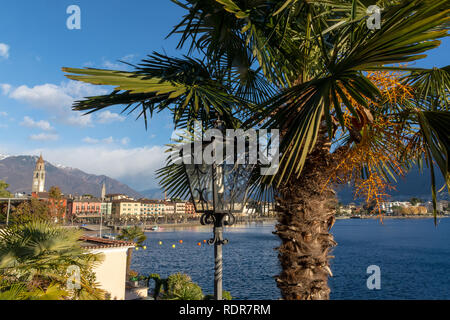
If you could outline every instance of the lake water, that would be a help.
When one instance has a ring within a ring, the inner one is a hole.
[[[441,219],[437,229],[434,225],[432,219],[386,219],[382,225],[379,220],[365,219],[338,220],[332,230],[338,245],[333,251],[332,270],[335,276],[330,279],[331,299],[450,299],[450,219]],[[279,271],[276,248],[279,244],[278,238],[272,234],[274,225],[252,226],[241,225],[226,229],[225,236],[231,242],[224,247],[224,289],[230,291],[237,299],[280,299],[280,294],[273,278]],[[213,259],[214,249],[202,241],[211,238],[212,227],[195,227],[183,229],[168,229],[156,232],[147,233],[147,250],[134,251],[132,269],[144,274],[157,273],[164,277],[176,272],[188,273],[202,288],[205,293],[212,293],[214,273]],[[381,271],[381,290],[369,290],[365,284],[369,276],[366,272],[369,265],[378,265]],[[181,245],[178,240],[184,240]]]

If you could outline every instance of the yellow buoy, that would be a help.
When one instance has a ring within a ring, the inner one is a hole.
[[[143,246],[143,249],[146,250],[148,248],[145,246]]]
[[[173,246],[172,244],[172,248],[176,248],[176,247],[175,243]]]
[[[159,241],[159,245],[162,245],[162,241]]]
[[[139,247],[136,247],[135,250],[138,251],[139,249]]]

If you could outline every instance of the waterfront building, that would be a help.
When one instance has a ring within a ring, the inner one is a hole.
[[[122,199],[118,200],[114,200],[110,202],[112,202],[112,217],[113,219],[117,219],[129,217],[135,217],[140,216],[141,212],[141,203],[138,201],[126,199]]]
[[[196,213],[194,204],[191,202],[188,201],[184,203],[185,205],[185,214],[189,216],[196,216]]]
[[[24,199],[28,197],[26,193],[17,192],[15,193],[14,194],[14,198],[19,199]]]
[[[46,176],[45,167],[45,163],[41,154],[36,164],[35,169],[33,173],[32,189],[32,193],[46,192],[45,191],[45,174]]]
[[[341,214],[347,215],[351,215],[353,211],[354,210],[350,207],[346,205],[339,207],[339,209]]]
[[[406,208],[411,207],[411,203],[408,201],[393,201],[389,202],[384,202],[380,204],[380,206],[381,210],[387,212],[385,213],[391,214],[394,212],[393,208],[398,207],[402,208]]]
[[[164,208],[165,206],[163,201],[157,200],[142,199],[140,200],[141,206],[141,213],[140,213],[142,216],[155,215],[159,216],[163,214],[164,214]]]
[[[438,213],[443,213],[449,210],[449,201],[444,201],[444,200],[442,201],[437,201],[436,205],[436,209]],[[427,208],[428,212],[432,213],[433,211],[433,206],[432,201],[428,201],[428,202],[420,204],[421,206],[425,206]]]
[[[385,212],[389,214],[392,214],[393,212],[392,208],[392,204],[389,202],[384,202],[380,204],[380,209]]]
[[[401,207],[401,208],[400,212],[403,214],[408,215],[427,214],[428,211],[426,207],[416,205],[418,206]]]
[[[102,201],[101,206],[101,213],[105,219],[111,217],[112,213],[112,203],[110,202],[106,202]]]
[[[185,211],[186,207],[185,202],[180,201],[176,201],[175,203],[174,201],[175,209],[175,213],[180,216],[185,215],[186,209]]]
[[[111,201],[111,218],[116,219],[130,217],[143,218],[152,216],[153,217],[157,216],[160,217],[166,215],[191,216],[195,216],[195,209],[193,203],[184,201],[176,201],[178,202],[159,200],[141,199],[137,200],[123,199]]]
[[[175,204],[174,202],[166,201],[164,201],[164,212],[163,212],[165,215],[174,214],[176,213],[176,209]]]
[[[83,197],[85,198],[80,198],[72,200],[69,204],[69,211],[72,217],[82,220],[90,220],[91,223],[99,219],[102,213],[102,203],[101,199]]]
[[[256,204],[248,202],[250,203],[246,203],[243,210],[242,211],[242,215],[248,216],[251,215],[255,215],[257,213],[257,209]],[[241,206],[243,205],[238,205]]]
[[[262,201],[249,201],[243,206],[242,213],[240,213],[244,216],[257,216],[268,217],[273,215],[275,211],[275,207],[273,203],[270,203]],[[238,204],[237,208],[242,208],[242,204]]]
[[[133,200],[135,199],[127,195],[123,194],[106,194],[105,196],[105,200],[108,201],[126,200]]]

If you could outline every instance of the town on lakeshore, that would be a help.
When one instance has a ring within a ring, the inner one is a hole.
[[[199,224],[199,216],[192,202],[179,199],[148,199],[144,198],[138,199],[125,194],[108,194],[104,182],[101,187],[101,197],[96,197],[87,194],[79,196],[58,194],[58,211],[59,217],[54,217],[62,220],[67,224],[89,225],[94,230],[99,229],[95,226],[100,224],[105,227],[118,228],[122,226],[138,225],[151,230],[162,224]],[[432,216],[433,206],[431,201],[424,201],[418,198],[412,197],[410,201],[391,201],[381,203],[379,209],[373,204],[358,204],[353,203],[345,204],[338,202],[334,204],[337,218],[352,218],[379,217],[380,212],[385,217],[421,217]],[[46,175],[45,162],[42,155],[38,158],[33,174],[30,194],[15,193],[9,206],[10,213],[23,202],[30,202],[33,198],[47,203],[51,206],[55,206],[55,199],[51,192],[47,192],[45,188]],[[274,204],[248,202],[237,221],[256,221],[263,219],[274,219],[277,213]],[[449,201],[442,200],[437,202],[437,211],[439,215],[450,214],[450,208]],[[4,212],[9,207],[5,198],[1,203]],[[52,186],[51,189],[58,190],[58,186]]]
[[[100,266],[94,269],[99,286],[108,293],[109,297],[113,299],[149,299],[148,290],[148,283],[122,280],[130,276],[128,254],[136,245],[132,240],[128,241],[118,240],[113,234],[131,226],[138,226],[143,232],[155,231],[162,227],[177,226],[199,225],[199,216],[196,212],[192,202],[178,199],[136,199],[124,194],[108,194],[104,182],[101,187],[101,196],[97,198],[91,195],[75,196],[62,194],[57,186],[53,186],[46,192],[46,177],[45,162],[42,155],[37,160],[33,174],[30,178],[31,194],[16,193],[9,198],[3,198],[0,203],[2,212],[6,214],[6,224],[26,202],[30,204],[36,201],[47,206],[55,221],[69,227],[77,227],[82,229],[84,234],[80,239],[83,248],[93,253],[101,253],[104,259]],[[431,216],[432,208],[431,202],[422,202],[416,198],[412,198],[410,202],[402,202],[396,201],[383,203],[381,207],[383,214],[387,217],[422,217]],[[254,221],[274,221],[277,214],[274,205],[248,202],[241,215],[237,216],[238,222],[248,223]],[[336,203],[336,219],[374,217],[373,212],[374,208],[368,205],[357,205],[353,204],[344,205]],[[441,200],[438,204],[438,213],[444,215],[449,213],[449,203]]]
[[[142,198],[138,199],[125,194],[108,194],[104,182],[101,186],[101,197],[96,197],[87,194],[79,196],[61,193],[58,186],[53,186],[46,192],[46,177],[45,162],[42,155],[37,160],[33,175],[30,179],[31,194],[16,193],[9,199],[3,199],[0,203],[6,211],[12,214],[15,208],[19,207],[21,203],[30,202],[34,199],[46,203],[53,208],[58,207],[56,218],[68,225],[87,225],[96,230],[98,225],[115,228],[132,225],[139,225],[150,230],[162,224],[199,224],[199,216],[192,202],[179,199],[150,199]],[[247,202],[241,216],[236,217],[241,221],[257,221],[264,218],[273,219],[276,214],[273,205],[253,202]]]
[[[82,247],[92,253],[103,255],[103,262],[93,270],[100,288],[105,291],[110,299],[126,300],[143,299],[151,299],[148,294],[148,281],[128,281],[133,273],[130,269],[129,251],[134,248],[147,247],[135,243],[136,236],[126,237],[120,237],[122,229],[125,233],[133,226],[144,232],[156,231],[165,227],[200,225],[199,219],[200,215],[196,212],[192,202],[179,199],[137,199],[124,194],[108,194],[104,182],[101,186],[101,196],[97,198],[91,195],[74,196],[62,194],[57,186],[53,186],[46,190],[46,179],[49,175],[46,171],[44,158],[41,154],[36,162],[33,175],[30,179],[30,194],[19,193],[11,194],[6,198],[0,198],[0,207],[3,219],[0,223],[0,230],[14,220],[21,221],[21,214],[38,215],[42,212],[46,212],[52,221],[66,228],[78,228],[83,231],[83,235],[79,238]],[[241,215],[236,216],[238,222],[254,222],[273,221],[276,214],[272,204],[247,203]]]

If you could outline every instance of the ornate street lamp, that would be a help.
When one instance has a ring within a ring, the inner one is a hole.
[[[214,285],[214,296],[216,300],[222,300],[222,279],[223,269],[222,246],[228,243],[228,240],[223,238],[223,227],[233,225],[236,220],[234,214],[242,212],[245,207],[247,196],[247,186],[250,176],[250,172],[245,165],[229,164],[224,161],[216,160],[211,164],[207,164],[203,159],[201,164],[196,164],[192,162],[195,157],[191,157],[191,161],[183,164],[189,181],[190,192],[192,201],[195,207],[196,212],[202,214],[200,220],[202,225],[213,225],[213,233],[214,237],[208,241],[208,245],[214,245],[215,266]],[[226,144],[216,139],[209,143],[215,145],[220,148]],[[202,151],[208,146],[203,144]]]

